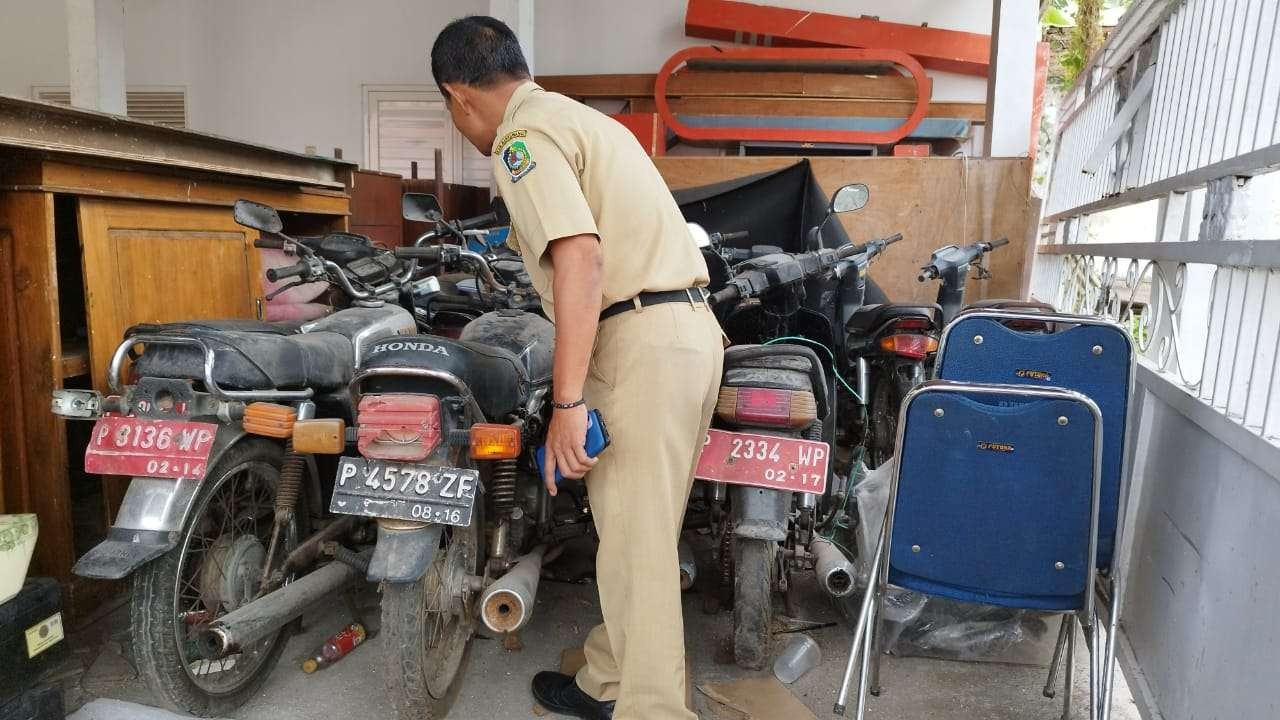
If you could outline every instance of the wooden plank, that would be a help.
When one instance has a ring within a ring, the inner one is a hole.
[[[230,213],[219,208],[97,199],[81,199],[79,209],[91,373],[95,389],[106,390],[106,370],[112,353],[128,327],[140,322],[160,322],[212,318],[253,318],[256,314],[256,301],[262,298],[258,251],[251,246],[258,233],[235,224]]]
[[[990,60],[991,40],[989,35],[887,22],[865,17],[854,17],[722,0],[689,0],[685,20],[685,28],[687,36],[731,42],[745,41],[752,44],[773,46],[879,48],[900,50],[918,58],[926,68],[986,77]]]
[[[726,72],[685,70],[673,74],[668,86],[668,96],[673,97],[755,96],[762,97],[783,96],[858,99],[915,100],[915,84],[910,78],[896,73],[885,75],[871,75],[813,72]],[[575,75],[539,76],[536,81],[545,89],[576,98],[609,98],[652,97],[656,80],[655,74],[621,74],[617,75]]]
[[[346,194],[325,194],[302,192],[299,186],[229,182],[215,176],[187,176],[175,174],[145,173],[123,168],[47,160],[33,169],[19,165],[8,166],[0,170],[0,188],[35,189],[85,196],[108,197],[138,200],[165,201],[229,207],[242,198],[263,202],[283,211],[345,216],[348,211],[348,200]]]
[[[991,281],[970,282],[968,300],[1019,296],[1025,259],[1037,217],[1029,192],[1030,166],[1026,159],[936,158],[849,158],[817,157],[808,159],[820,186],[828,193],[849,182],[866,182],[872,193],[866,209],[839,217],[851,239],[862,241],[902,231],[905,240],[893,246],[871,265],[871,276],[894,301],[934,302],[938,283],[917,283],[918,269],[936,248],[949,244],[962,244],[1007,236],[1012,243],[990,255]],[[667,157],[653,159],[671,189],[686,188],[779,169],[799,161],[796,157]]]
[[[913,102],[899,101],[810,98],[725,97],[686,97],[669,99],[669,105],[675,114],[700,115],[794,116],[844,117],[874,117],[907,118],[915,107]],[[954,118],[977,122],[985,121],[986,103],[943,102],[929,104],[925,118]],[[654,100],[647,96],[630,99],[632,112],[656,112]]]
[[[75,557],[72,529],[64,422],[48,411],[51,392],[62,385],[58,292],[55,254],[53,197],[45,192],[0,193],[0,243],[6,247],[7,262],[0,266],[0,304],[4,311],[3,325],[16,332],[8,337],[22,340],[8,343],[6,369],[18,381],[0,383],[5,402],[0,407],[0,442],[4,442],[4,491],[6,510],[37,513],[41,530],[31,573],[67,580]]]

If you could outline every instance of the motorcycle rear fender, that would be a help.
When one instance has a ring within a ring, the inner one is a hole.
[[[411,583],[420,579],[431,565],[438,550],[443,526],[436,524],[419,524],[413,527],[391,527],[389,523],[379,521],[378,525],[376,546],[368,568],[367,579],[374,582]]]
[[[176,546],[181,530],[187,519],[202,480],[132,477],[117,516],[104,541],[89,550],[72,568],[73,575],[95,579],[121,579]],[[247,435],[240,427],[220,423],[214,439],[206,467],[212,470],[229,449]]]
[[[735,485],[730,488],[735,525],[733,531],[735,536],[748,539],[767,540],[782,542],[786,540],[789,514],[794,493],[739,485]]]

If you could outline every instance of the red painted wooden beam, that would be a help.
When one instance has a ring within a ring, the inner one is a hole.
[[[924,67],[936,70],[981,76],[988,76],[990,56],[990,35],[941,29],[724,0],[688,0],[685,28],[688,36],[724,41],[773,46],[884,48],[898,50],[916,57]]]
[[[880,145],[893,144],[910,134],[924,117],[929,104],[931,87],[922,67],[913,57],[899,50],[835,48],[726,48],[703,46],[687,48],[676,53],[668,59],[656,76],[654,96],[655,105],[664,122],[680,137],[693,140],[824,142]],[[785,128],[691,127],[679,121],[670,108],[667,96],[667,85],[673,73],[691,59],[710,59],[729,62],[738,61],[756,62],[765,61],[812,63],[833,62],[889,62],[904,68],[916,83],[916,100],[911,113],[898,127],[885,131],[869,131],[815,128]]]

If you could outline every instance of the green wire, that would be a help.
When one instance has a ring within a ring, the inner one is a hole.
[[[850,557],[854,557],[856,553],[843,546],[834,539],[836,532],[842,529],[848,529],[849,525],[840,519],[846,515],[845,511],[855,483],[855,476],[860,476],[865,468],[862,462],[865,452],[865,437],[864,443],[859,445],[857,453],[850,466],[850,479],[839,509],[834,515],[831,530],[826,533],[819,532],[819,535],[830,542]],[[834,376],[840,383],[858,402],[864,427],[867,421],[866,406],[864,400],[836,370],[834,352],[824,344],[802,336],[783,336],[763,342],[765,346],[787,341],[796,341],[819,347],[825,351],[830,360]]]
[[[863,412],[865,413],[865,402],[861,397],[836,370],[836,365],[833,351],[828,347],[821,343],[808,338],[797,336],[782,336],[763,343],[763,345],[770,345],[781,342],[788,341],[797,341],[809,344],[823,349],[827,354],[831,362],[834,376],[857,401],[860,405],[864,406]]]

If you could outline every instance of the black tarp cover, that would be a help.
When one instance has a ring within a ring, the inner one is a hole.
[[[775,245],[787,252],[803,252],[814,248],[804,246],[808,229],[821,223],[829,208],[829,197],[817,183],[808,160],[801,160],[779,170],[747,176],[713,184],[680,190],[673,193],[687,221],[701,225],[708,233],[749,231],[749,238],[745,241],[728,244],[743,248],[755,245]],[[834,248],[850,240],[839,222],[831,221],[823,229],[823,245]]]

